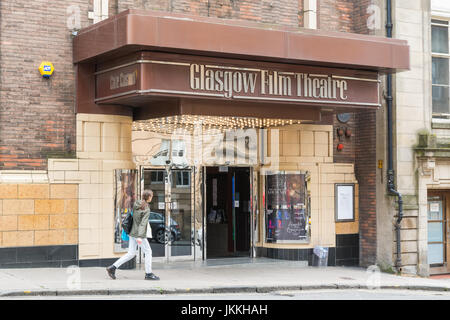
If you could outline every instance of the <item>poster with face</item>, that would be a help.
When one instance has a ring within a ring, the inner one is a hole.
[[[114,188],[115,192],[114,197],[114,252],[123,252],[127,250],[128,246],[128,238],[123,236],[121,224],[122,221],[130,211],[132,211],[134,203],[136,200],[137,170],[119,170],[114,170]]]
[[[309,199],[307,191],[307,181],[308,173],[303,173],[278,172],[265,175],[265,189],[266,199],[265,203],[266,219],[266,241],[274,243],[303,242],[309,241],[309,208],[308,203]]]

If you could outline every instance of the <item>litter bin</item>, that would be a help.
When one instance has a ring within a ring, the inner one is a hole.
[[[326,247],[319,246],[315,246],[313,250],[313,255],[312,266],[322,267],[326,267],[328,263],[328,248]]]

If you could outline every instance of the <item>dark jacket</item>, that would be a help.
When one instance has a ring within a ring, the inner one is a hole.
[[[141,207],[143,200],[138,200],[134,203],[133,214],[133,222],[131,230],[129,235],[132,237],[137,238],[146,238],[146,234],[147,228],[149,222],[150,210],[150,209],[148,205],[146,209],[142,210]]]

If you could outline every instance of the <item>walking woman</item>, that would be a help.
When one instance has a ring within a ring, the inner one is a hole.
[[[145,255],[145,280],[160,280],[157,276],[152,273],[152,253],[151,248],[146,236],[149,223],[150,209],[149,205],[153,197],[153,192],[149,189],[143,191],[142,199],[135,202],[133,210],[133,221],[131,230],[129,236],[129,245],[128,252],[114,263],[114,264],[106,268],[108,274],[112,279],[116,279],[115,274],[116,269],[120,267],[121,265],[134,258],[137,253],[137,246],[139,246],[143,251]]]

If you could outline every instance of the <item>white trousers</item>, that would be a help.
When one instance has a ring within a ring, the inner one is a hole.
[[[123,256],[116,261],[113,265],[118,268],[123,264],[127,262],[135,257],[137,253],[137,247],[140,246],[140,247],[144,253],[145,257],[145,273],[152,273],[152,251],[149,243],[147,238],[142,238],[142,244],[138,245],[136,238],[129,236],[129,245],[128,252]]]

